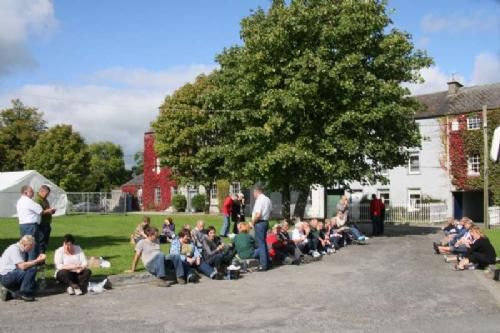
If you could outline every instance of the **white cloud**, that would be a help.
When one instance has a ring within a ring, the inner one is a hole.
[[[472,85],[495,83],[500,82],[500,55],[494,55],[490,53],[479,53],[475,58],[474,67],[471,80]]]
[[[37,107],[44,115],[50,126],[61,123],[70,124],[85,137],[88,143],[108,140],[121,145],[126,156],[126,161],[129,167],[133,160],[132,155],[143,147],[143,133],[149,129],[150,124],[157,116],[159,107],[166,95],[188,82],[193,81],[198,74],[210,72],[214,67],[207,65],[193,65],[180,67],[156,73],[142,69],[126,70],[126,69],[103,71],[90,76],[103,81],[79,85],[26,85],[19,89],[0,95],[0,108],[9,107],[11,99],[19,98],[27,105]],[[117,87],[103,84],[108,79],[114,82],[125,83],[127,87]],[[146,81],[148,77],[156,79],[155,84]],[[115,73],[107,77],[101,73]]]
[[[498,29],[500,22],[497,14],[493,14],[482,11],[478,11],[478,12],[466,15],[455,14],[447,16],[425,15],[421,23],[422,30],[426,33],[448,32],[457,33],[466,31],[477,32],[484,32]]]
[[[424,79],[424,83],[418,84],[404,84],[405,87],[409,88],[412,95],[418,95],[436,92],[443,91],[447,89],[447,82],[453,77],[458,81],[464,84],[464,79],[461,75],[456,75],[448,74],[444,72],[437,66],[434,66],[420,70],[420,76]]]
[[[36,61],[27,46],[27,40],[30,35],[40,36],[48,34],[57,24],[54,13],[54,8],[51,0],[0,0],[0,75],[8,74],[18,69],[31,68],[36,66]]]

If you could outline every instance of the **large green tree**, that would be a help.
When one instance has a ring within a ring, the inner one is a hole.
[[[34,146],[38,138],[46,129],[46,123],[43,118],[43,114],[35,108],[25,106],[19,99],[12,100],[12,107],[0,111],[0,171],[16,171],[24,169],[24,158],[29,149]]]
[[[109,191],[127,181],[130,174],[125,168],[123,151],[121,146],[114,144],[111,142],[99,142],[88,145],[88,150],[90,154],[89,173],[87,180],[87,184],[86,188],[91,191]]]
[[[286,202],[291,188],[306,194],[311,184],[333,185],[355,180],[381,180],[381,170],[404,164],[407,158],[407,148],[419,146],[421,138],[413,116],[420,106],[401,83],[421,81],[418,70],[431,64],[431,60],[424,52],[414,49],[410,35],[393,27],[384,1],[302,0],[280,1],[274,0],[268,11],[258,10],[241,21],[242,45],[226,49],[217,57],[220,67],[213,79],[216,89],[211,91],[208,106],[215,109],[234,110],[231,117],[220,111],[219,119],[232,129],[231,136],[225,136],[224,165],[237,178],[265,181],[271,190],[282,190]]]
[[[221,130],[218,125],[219,119],[212,113],[207,111],[205,100],[207,93],[214,89],[211,76],[199,75],[194,83],[185,85],[166,98],[164,102],[160,107],[160,113],[153,125],[155,132],[156,143],[155,148],[157,153],[161,158],[162,164],[170,166],[174,177],[182,184],[203,184],[209,191],[213,182],[222,176],[221,170],[224,160],[221,154]]]
[[[30,149],[27,154],[25,160],[27,169],[35,169],[67,191],[89,191],[86,187],[86,180],[89,173],[89,167],[90,155],[86,144],[83,138],[78,132],[74,132],[71,125],[58,125],[51,128],[40,136],[35,146]]]
[[[131,171],[133,176],[136,176],[141,174],[145,171],[143,171],[144,167],[144,153],[141,149],[141,151],[137,151],[134,155],[134,166],[132,166]]]

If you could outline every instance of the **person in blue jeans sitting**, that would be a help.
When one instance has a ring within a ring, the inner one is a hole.
[[[158,231],[155,227],[147,226],[144,230],[147,237],[139,241],[135,246],[136,253],[133,260],[131,270],[126,272],[134,272],[140,256],[144,266],[149,273],[159,278],[158,285],[161,286],[170,286],[170,282],[165,281],[168,271],[173,268],[177,279],[176,282],[180,284],[186,284],[186,282],[197,282],[197,277],[190,268],[183,265],[180,255],[166,255],[161,252],[158,236]]]
[[[184,266],[184,267],[188,267],[195,268],[203,274],[209,278],[213,279],[217,276],[217,271],[203,260],[201,251],[194,243],[191,238],[191,232],[187,229],[182,229],[179,233],[177,238],[173,240],[170,249],[170,255],[179,255]]]
[[[30,235],[25,235],[16,243],[11,245],[4,251],[0,260],[0,295],[2,300],[6,301],[12,298],[19,298],[25,301],[34,301],[35,283],[37,269],[36,268],[37,265],[44,263],[45,259],[45,254],[40,254],[35,260],[25,261],[25,254],[30,252],[35,245],[35,239]]]

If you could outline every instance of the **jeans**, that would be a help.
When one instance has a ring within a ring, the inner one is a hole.
[[[90,278],[92,272],[88,269],[84,269],[79,273],[73,272],[65,269],[61,269],[56,274],[56,279],[60,282],[75,289],[80,289],[84,292],[86,292]]]
[[[25,260],[29,261],[33,260],[37,258],[40,252],[39,247],[39,225],[36,223],[31,223],[29,224],[20,224],[20,233],[21,237],[25,235],[30,235],[34,237],[35,243],[32,249],[29,253],[25,254]]]
[[[268,221],[262,220],[254,225],[255,231],[255,238],[257,249],[259,255],[259,259],[260,265],[263,269],[268,269],[269,265],[268,260],[269,262],[268,255],[268,247],[266,242],[266,238],[269,225]]]
[[[36,268],[33,267],[26,270],[16,269],[4,275],[0,275],[0,283],[8,289],[19,290],[22,294],[30,296],[34,293],[35,290]]]
[[[360,238],[362,235],[362,233],[355,227],[350,227],[350,232],[352,235],[356,240]]]
[[[166,263],[170,261],[173,265],[174,270],[177,278],[183,278],[185,274],[184,266],[181,259],[179,255],[165,255],[162,253],[160,253],[145,266],[146,270],[151,274],[159,278],[165,278],[167,275],[167,270]]]
[[[41,224],[38,226],[39,230],[39,238],[37,241],[39,245],[40,251],[40,253],[46,253],[46,249],[47,251],[51,232],[51,225],[49,224]]]
[[[206,262],[202,260],[199,266],[193,266],[196,267],[198,271],[206,276],[211,278],[211,276],[214,272],[214,267],[211,266]]]
[[[223,237],[227,237],[227,233],[229,232],[231,222],[230,221],[231,217],[229,216],[225,216],[224,214],[224,220],[223,225],[220,232],[220,236]]]

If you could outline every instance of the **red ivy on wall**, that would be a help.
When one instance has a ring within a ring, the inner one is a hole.
[[[450,170],[452,177],[452,182],[459,190],[467,190],[467,157],[465,153],[464,144],[463,132],[466,131],[467,121],[467,115],[460,115],[454,120],[458,122],[458,130],[454,131],[452,127],[452,122],[448,123],[449,129],[449,142],[450,166]]]
[[[157,156],[154,147],[154,133],[146,133],[144,139],[144,177],[143,200],[144,210],[164,210],[171,205],[171,187],[176,185],[175,181],[171,180],[171,171],[168,167],[161,168],[159,174],[157,171],[156,164]],[[155,188],[159,187],[161,191],[161,199],[160,203],[155,203]]]

